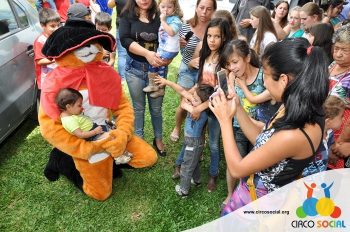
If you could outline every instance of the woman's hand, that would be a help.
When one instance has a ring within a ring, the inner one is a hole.
[[[252,24],[250,22],[252,21],[249,19],[245,19],[241,20],[242,21],[238,24],[243,28],[246,28],[250,26]]]
[[[184,48],[187,44],[187,42],[184,38],[180,38],[180,48]]]
[[[329,152],[328,163],[332,165],[335,165],[337,162],[339,158],[333,150],[333,147],[331,152]],[[336,144],[333,145],[333,146],[334,147]]]
[[[172,61],[172,59],[161,59],[162,62],[160,66],[168,66]]]
[[[232,120],[232,119],[235,114],[237,109],[237,105],[236,101],[238,97],[237,96],[233,96],[232,100],[227,100],[223,91],[219,88],[216,95],[211,97],[210,98],[209,106],[210,110],[214,113],[220,124],[223,123],[230,122],[231,124]]]
[[[332,152],[337,155],[337,156],[342,158],[346,158],[350,156],[350,142],[338,142],[333,145]]]
[[[146,55],[145,56],[146,59],[148,63],[154,67],[165,66],[164,64],[168,63],[165,61],[167,60],[162,60],[155,52],[151,51],[147,51]]]
[[[199,61],[200,57],[199,57],[192,59],[188,64],[188,66],[193,67],[191,68],[199,69]]]

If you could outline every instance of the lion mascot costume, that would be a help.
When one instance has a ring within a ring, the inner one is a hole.
[[[49,160],[44,171],[45,176],[51,181],[57,180],[60,174],[64,175],[86,194],[96,200],[105,200],[111,195],[113,178],[118,174],[114,159],[121,156],[126,151],[132,154],[131,160],[125,165],[134,168],[150,167],[157,162],[157,154],[152,147],[140,138],[133,134],[134,116],[133,110],[121,86],[121,80],[118,74],[113,68],[102,61],[103,49],[113,52],[115,45],[115,40],[112,35],[95,30],[94,25],[86,21],[72,20],[67,21],[66,25],[58,29],[49,37],[42,50],[43,54],[50,59],[55,59],[58,66],[44,80],[41,93],[39,113],[39,121],[41,134],[55,148],[50,152]],[[106,124],[106,117],[115,119],[115,129],[109,130],[109,138],[95,141],[87,141],[67,132],[62,126],[60,118],[60,112],[55,102],[56,94],[63,88],[72,88],[78,90],[83,96],[84,115],[88,116],[98,125]]]

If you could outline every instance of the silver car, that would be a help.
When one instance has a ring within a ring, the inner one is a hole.
[[[37,90],[35,80],[35,74],[33,57],[34,57],[33,45],[34,41],[41,33],[41,29],[37,12],[26,0],[0,0],[0,91],[0,143],[36,108]]]

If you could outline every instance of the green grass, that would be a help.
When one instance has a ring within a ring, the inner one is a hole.
[[[164,140],[167,148],[168,156],[164,158],[159,158],[158,163],[153,168],[136,170],[123,170],[123,177],[113,181],[113,195],[104,202],[98,202],[91,199],[77,189],[64,177],[55,182],[50,182],[44,177],[43,172],[51,148],[49,144],[44,141],[35,122],[28,120],[0,146],[0,231],[156,231],[178,231],[196,227],[219,217],[219,205],[225,197],[226,191],[224,161],[220,162],[221,168],[217,191],[208,194],[206,187],[210,156],[207,148],[201,168],[203,184],[200,188],[191,188],[191,195],[186,199],[179,198],[174,191],[174,187],[177,182],[171,179],[175,159],[180,149],[181,143],[172,143],[169,139],[169,135],[174,125],[174,119],[175,109],[178,104],[178,96],[168,87],[163,107],[164,123]],[[145,137],[148,142],[152,141],[153,136],[148,111],[147,113],[145,131]],[[170,66],[169,78],[175,82],[179,60],[178,56]]]
[[[223,157],[220,166],[220,173],[217,192],[208,193],[206,189],[210,159],[208,148],[205,149],[204,160],[201,164],[202,179],[203,185],[198,188],[192,188],[189,197],[185,199],[178,198],[173,188],[177,182],[171,179],[175,159],[181,147],[181,142],[173,143],[168,139],[174,124],[175,110],[179,103],[178,97],[173,90],[167,88],[163,106],[164,138],[168,155],[164,158],[159,158],[158,163],[153,168],[136,170],[123,170],[123,177],[113,181],[113,195],[104,202],[98,202],[89,198],[74,186],[64,176],[55,182],[50,182],[43,176],[43,170],[48,159],[48,155],[52,148],[41,136],[37,124],[29,119],[22,124],[0,147],[0,231],[132,231],[180,231],[202,225],[219,217],[219,206],[226,195],[225,164]],[[145,139],[151,144],[153,136],[148,110],[146,114]],[[180,59],[179,55],[170,66],[169,79],[175,82]]]

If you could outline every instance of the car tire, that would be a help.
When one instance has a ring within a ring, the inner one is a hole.
[[[35,101],[32,108],[32,112],[30,114],[30,119],[36,122],[38,122],[38,117],[40,102],[40,91],[37,87],[35,93]]]

